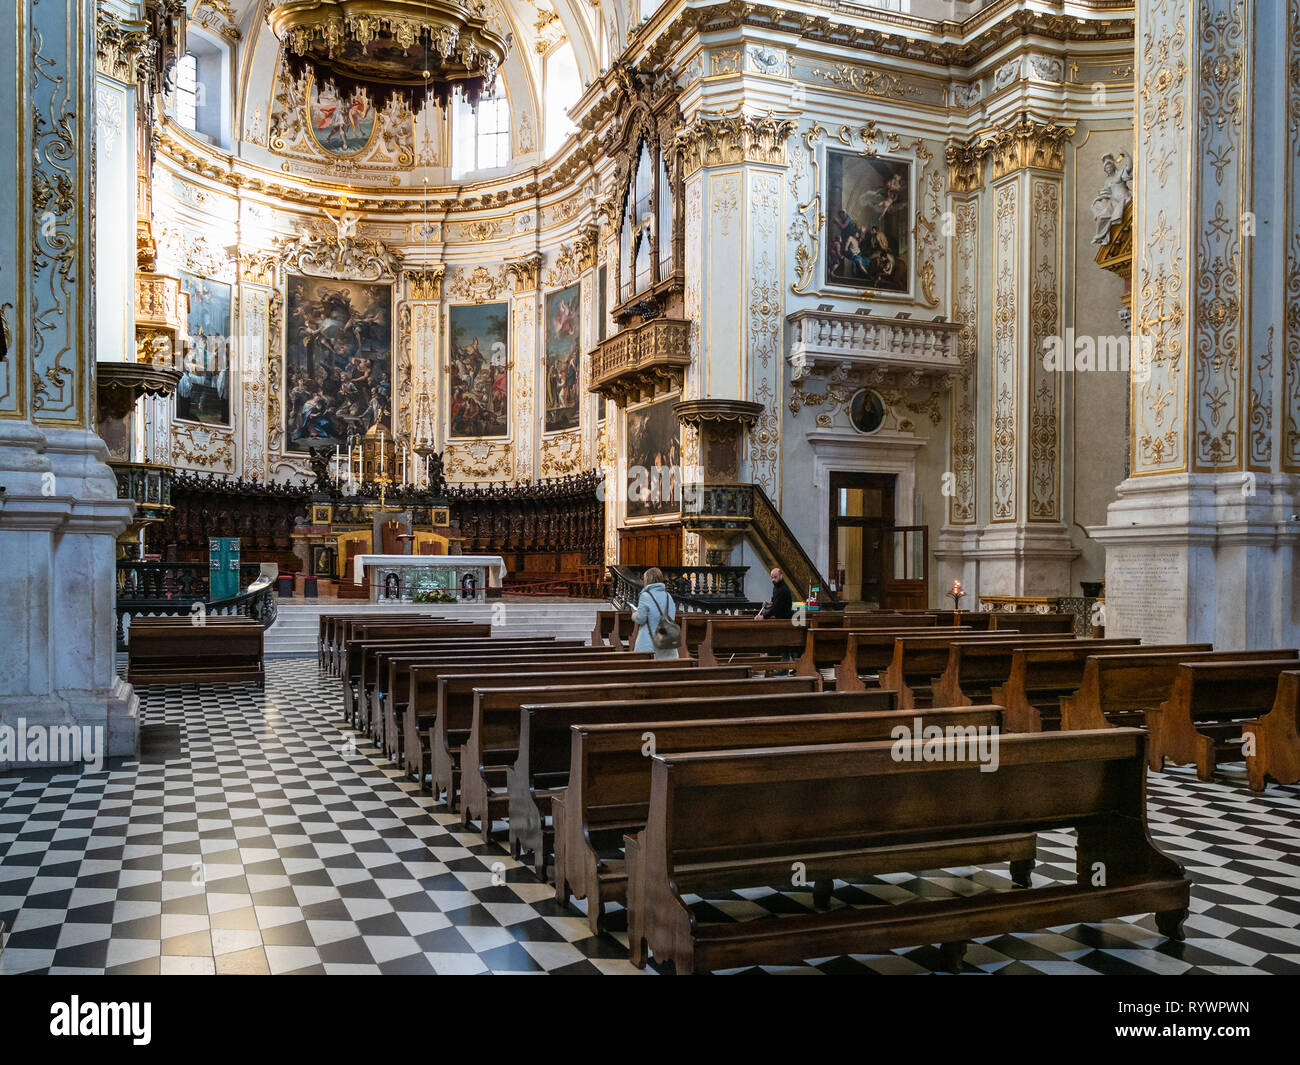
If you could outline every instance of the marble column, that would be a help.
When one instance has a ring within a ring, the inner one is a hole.
[[[0,581],[6,601],[0,626],[7,653],[0,662],[0,727],[33,729],[74,728],[89,746],[81,754],[132,755],[138,748],[137,698],[114,670],[115,539],[132,517],[134,504],[117,498],[116,480],[105,462],[108,450],[95,432],[94,145],[96,78],[95,6],[87,0],[19,0],[0,11],[0,159],[10,171],[0,183],[0,218],[13,220],[12,239],[0,243],[0,307],[11,343],[0,370]],[[48,748],[41,758],[0,746],[0,769],[74,760]]]
[[[1208,640],[1223,648],[1293,646],[1300,637],[1293,554],[1300,525],[1296,474],[1300,464],[1300,0],[1261,5],[1235,0],[1141,0],[1138,6],[1136,158],[1134,177],[1134,366],[1131,388],[1131,467],[1103,526],[1090,531],[1106,548],[1106,634],[1167,641]]]

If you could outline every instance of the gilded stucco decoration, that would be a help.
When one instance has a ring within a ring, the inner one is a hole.
[[[953,475],[952,491],[949,497],[949,523],[954,524],[973,524],[976,519],[976,471],[978,404],[978,371],[977,348],[979,316],[980,273],[979,260],[979,199],[971,198],[954,202],[953,319],[962,326],[956,344],[962,370],[954,383],[951,398],[950,469]]]
[[[747,163],[757,163],[784,166],[786,162],[786,141],[797,128],[796,120],[786,118],[778,118],[771,112],[756,115],[740,113],[703,112],[675,132],[674,152],[681,164],[683,176],[689,177],[701,168]]]

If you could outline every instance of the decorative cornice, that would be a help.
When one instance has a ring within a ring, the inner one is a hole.
[[[375,238],[362,238],[308,229],[294,238],[284,240],[280,245],[279,257],[284,269],[306,274],[371,281],[394,278],[401,269],[402,254],[388,247],[382,240]]]
[[[240,252],[236,255],[239,279],[244,282],[274,288],[276,279],[276,273],[280,257],[276,252]]]
[[[574,252],[577,258],[579,271],[584,272],[594,268],[597,264],[599,256],[601,229],[599,225],[591,223],[583,226],[573,243]]]
[[[403,275],[408,299],[415,301],[441,301],[445,268],[442,264],[425,268],[404,270]]]
[[[699,427],[703,423],[736,423],[749,428],[757,423],[765,408],[763,403],[738,400],[707,398],[676,402],[673,407],[674,414],[682,424]]]
[[[703,113],[676,131],[674,149],[686,178],[701,168],[746,163],[786,166],[786,141],[797,128],[796,120],[789,118],[777,119],[771,111],[765,115],[727,114],[722,115]]]
[[[953,142],[946,147],[945,154],[949,175],[949,192],[955,194],[967,193],[983,187],[983,168],[984,154],[978,142],[973,141],[968,143]]]

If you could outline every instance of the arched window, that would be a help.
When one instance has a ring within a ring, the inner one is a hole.
[[[199,30],[190,30],[187,37],[188,50],[177,61],[171,75],[167,100],[167,110],[179,125],[218,146],[228,148],[232,142],[231,73],[230,49],[226,43],[207,37]]]
[[[544,112],[544,155],[548,157],[560,148],[567,136],[577,128],[567,113],[580,97],[582,92],[582,85],[572,44],[567,42],[548,53],[544,62],[544,81],[543,90]]]
[[[636,151],[635,160],[627,179],[620,231],[619,301],[624,302],[650,289],[674,274],[674,217],[675,205],[670,174],[664,157],[653,149],[647,139],[642,139]]]
[[[511,158],[510,135],[510,115],[508,99],[499,81],[492,96],[481,97],[475,110],[460,94],[455,95],[452,113],[452,177],[458,177],[471,172],[504,167]]]
[[[174,119],[185,129],[192,131],[196,130],[198,89],[197,70],[197,56],[192,52],[186,52],[177,62],[173,75],[173,88],[171,112]]]

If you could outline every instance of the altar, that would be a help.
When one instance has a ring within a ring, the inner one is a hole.
[[[353,583],[358,586],[368,583],[371,602],[483,602],[489,587],[500,588],[505,572],[504,558],[494,555],[427,555],[360,554],[353,556]]]

